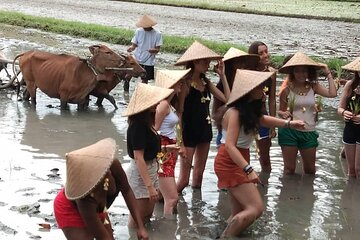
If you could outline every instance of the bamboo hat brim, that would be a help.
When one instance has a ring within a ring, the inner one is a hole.
[[[197,41],[194,41],[192,44],[178,60],[175,64],[175,66],[181,65],[185,65],[189,62],[191,61],[203,59],[216,60],[222,59],[222,56],[216,53],[215,52],[204,45]]]
[[[187,69],[185,70],[158,70],[156,73],[155,82],[155,86],[165,88],[170,88],[172,87],[187,75],[191,70],[192,69]]]
[[[316,62],[302,52],[298,52],[294,54],[294,55],[286,64],[279,69],[279,72],[282,73],[289,74],[294,66],[309,66],[317,68],[315,69],[319,69],[323,66],[322,65]]]
[[[67,176],[66,174],[65,195],[70,200],[76,200],[84,197],[94,189],[106,174],[114,160],[116,148],[116,143],[114,139],[110,138],[106,138],[91,145],[71,152],[66,154],[66,168]]]
[[[256,54],[250,54],[248,53],[233,47],[231,47],[225,54],[223,58],[224,63],[225,62],[229,60],[238,58],[240,60],[245,62],[249,61],[254,63],[258,63],[260,59],[260,56]]]
[[[147,84],[142,83],[138,83],[133,93],[127,108],[123,114],[121,115],[124,116],[130,116],[141,112],[155,105],[161,101],[162,100],[168,97],[174,90],[155,86],[151,86]]]
[[[249,70],[237,69],[233,85],[227,105],[228,105],[234,102],[245,95],[264,82],[268,79],[273,75],[276,73],[272,72],[262,72]]]
[[[347,64],[343,66],[342,65],[342,69],[350,71],[359,72],[360,70],[360,57],[357,58],[353,61],[348,64]]]
[[[136,24],[137,27],[146,28],[152,27],[158,23],[155,20],[155,19],[150,16],[145,14],[146,15],[144,15],[140,18]]]

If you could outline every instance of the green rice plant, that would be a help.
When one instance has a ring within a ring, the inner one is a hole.
[[[360,111],[360,98],[356,99],[356,98],[355,94],[351,99],[349,103],[349,106],[351,111],[354,115],[358,115]]]

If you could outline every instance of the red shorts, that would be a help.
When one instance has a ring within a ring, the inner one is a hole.
[[[214,167],[215,172],[218,178],[218,188],[222,189],[234,187],[241,184],[253,182],[253,181],[249,179],[247,175],[242,168],[237,165],[231,158],[227,151],[226,152],[225,144],[221,144],[218,150],[218,152],[215,158]],[[250,161],[250,154],[249,149],[242,149],[238,148],[240,152],[245,159],[249,163]]]
[[[58,194],[55,199],[54,202],[54,214],[59,228],[62,229],[67,227],[82,228],[86,228],[86,225],[77,209],[76,205],[65,197],[64,189],[62,189]],[[98,215],[102,222],[104,222],[106,214],[104,213],[98,213]]]
[[[163,164],[159,165],[159,171],[160,169],[163,171],[158,172],[158,177],[174,177],[174,171],[177,159],[177,152],[175,151],[170,152],[166,153],[167,155],[166,159],[163,160]],[[171,139],[165,136],[160,136],[161,138],[161,145],[166,145],[164,146],[171,144],[176,144],[176,140]]]

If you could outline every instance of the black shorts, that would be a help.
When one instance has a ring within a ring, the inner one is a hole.
[[[360,124],[355,124],[352,122],[346,122],[345,125],[343,133],[343,143],[348,144],[360,144]]]
[[[154,79],[154,66],[141,65],[140,63],[140,65],[141,67],[145,69],[146,73],[146,76],[141,78],[143,80],[150,80]]]

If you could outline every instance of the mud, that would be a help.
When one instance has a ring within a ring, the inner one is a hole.
[[[166,34],[172,35],[198,37],[206,39],[241,44],[248,47],[255,40],[263,41],[268,44],[272,54],[285,55],[301,50],[311,55],[325,57],[332,57],[352,59],[359,55],[360,38],[358,33],[360,32],[360,24],[319,20],[313,20],[255,15],[183,8],[123,2],[99,0],[22,0],[15,1],[8,0],[1,0],[0,9],[23,12],[27,14],[93,23],[130,29],[135,29],[135,23],[142,14],[151,14],[158,22],[156,28]]]

